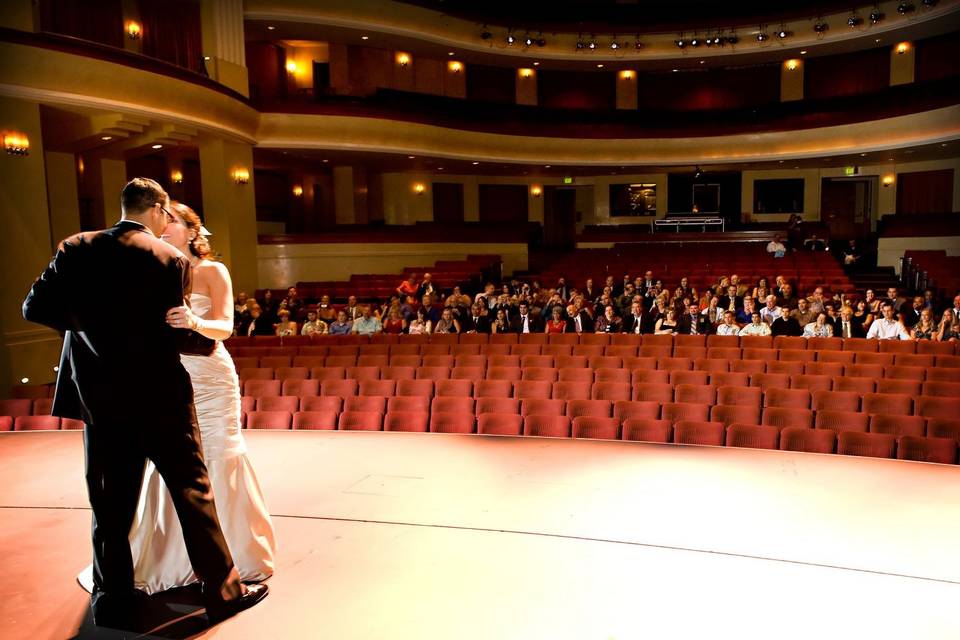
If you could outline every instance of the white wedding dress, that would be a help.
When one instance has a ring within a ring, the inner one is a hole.
[[[252,466],[246,454],[246,445],[241,431],[239,382],[232,358],[219,340],[212,356],[181,355],[181,360],[192,381],[195,406],[202,438],[202,449],[214,494],[219,522],[237,569],[243,581],[260,581],[272,575],[274,568],[275,538],[272,522]],[[167,488],[152,462],[147,461],[137,511],[130,535],[136,588],[150,594],[197,582],[187,553],[180,524]],[[192,311],[199,316],[205,315],[211,304],[210,297],[193,292],[190,297]],[[79,579],[85,587],[92,588],[92,570],[89,566]]]

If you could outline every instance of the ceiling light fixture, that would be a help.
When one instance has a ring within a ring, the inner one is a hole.
[[[854,12],[848,17],[847,21],[847,25],[852,28],[856,28],[863,23],[863,19],[859,15]]]
[[[813,31],[819,35],[823,34],[829,29],[829,25],[826,22],[822,20],[822,17],[818,16],[813,26]]]
[[[900,2],[897,7],[897,11],[902,15],[910,13],[915,11],[915,5],[910,2]]]
[[[872,11],[870,12],[869,17],[871,24],[876,24],[884,19],[885,15],[879,8],[879,3],[876,3]]]
[[[593,34],[591,34],[590,39],[587,45],[587,48],[591,50],[595,50],[598,46],[598,44]]]
[[[164,146],[161,144],[155,144],[151,146],[152,149],[157,150],[161,149]]]
[[[363,41],[369,40],[369,36],[363,35],[362,37],[361,35],[361,40],[365,40]]]
[[[480,33],[480,38],[483,40],[490,40],[494,35],[488,30],[486,25],[483,25],[482,29]]]
[[[697,179],[701,177],[703,173],[700,167],[697,165],[694,170],[694,178]]]

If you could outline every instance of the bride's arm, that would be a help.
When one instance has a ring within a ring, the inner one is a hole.
[[[220,263],[210,261],[203,263],[199,268],[204,270],[203,278],[208,284],[211,307],[207,317],[201,317],[195,314],[187,306],[171,308],[167,314],[167,323],[174,327],[191,329],[212,340],[224,340],[232,335],[234,327],[233,322],[233,306],[232,285],[229,273],[226,267]]]

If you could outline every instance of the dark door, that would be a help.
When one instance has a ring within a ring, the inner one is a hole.
[[[433,201],[433,218],[436,223],[461,224],[464,220],[464,200],[462,183],[444,183],[436,182],[432,185]]]
[[[829,228],[831,239],[846,239],[863,237],[868,232],[872,209],[873,189],[873,179],[830,179],[822,180],[821,197],[821,220]]]
[[[571,249],[575,246],[576,223],[576,190],[571,188],[546,187],[544,191],[544,238],[546,247],[560,249]]]

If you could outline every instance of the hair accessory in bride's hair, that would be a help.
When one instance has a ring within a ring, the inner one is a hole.
[[[214,235],[206,228],[207,227],[201,225],[199,232],[200,235],[206,237]]]

